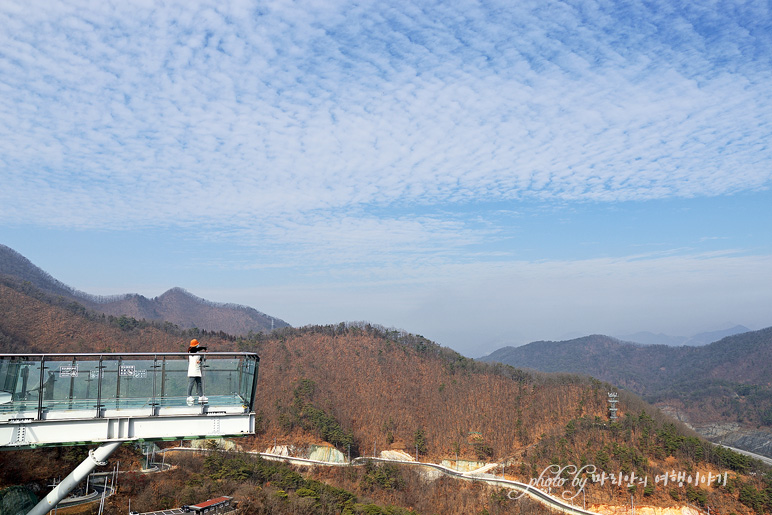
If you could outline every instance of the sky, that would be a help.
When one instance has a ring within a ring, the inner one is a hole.
[[[0,4],[0,240],[66,285],[96,295],[138,293],[152,298],[175,286],[212,301],[245,304],[296,326],[362,321],[419,334],[473,358],[503,346],[601,333],[615,336],[644,331],[686,336],[739,324],[755,329],[772,326],[772,10],[768,0],[730,1],[350,1],[3,0]]]

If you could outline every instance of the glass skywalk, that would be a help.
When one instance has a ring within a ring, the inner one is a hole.
[[[188,353],[111,353],[0,355],[0,449],[133,439],[143,440],[237,436],[254,433],[254,407],[259,358],[255,353],[205,352],[203,380],[206,402],[188,398]]]

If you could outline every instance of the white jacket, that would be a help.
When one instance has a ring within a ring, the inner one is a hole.
[[[193,354],[189,356],[188,377],[202,377],[202,366],[203,356],[199,354]]]

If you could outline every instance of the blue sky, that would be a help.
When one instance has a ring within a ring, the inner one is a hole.
[[[772,325],[772,86],[772,14],[769,2],[592,2],[355,2],[23,1],[0,2],[0,240],[69,286],[94,294],[140,293],[152,298],[177,285],[209,300],[246,304],[297,326],[363,320],[420,334],[475,358],[503,345],[593,333],[620,335],[644,330],[685,335],[741,323],[753,329]]]

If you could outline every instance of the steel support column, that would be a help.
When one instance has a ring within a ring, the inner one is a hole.
[[[103,445],[94,450],[90,450],[87,458],[28,513],[28,515],[44,515],[51,510],[63,499],[84,479],[93,471],[95,467],[105,465],[105,460],[120,446],[122,442],[111,442]]]

